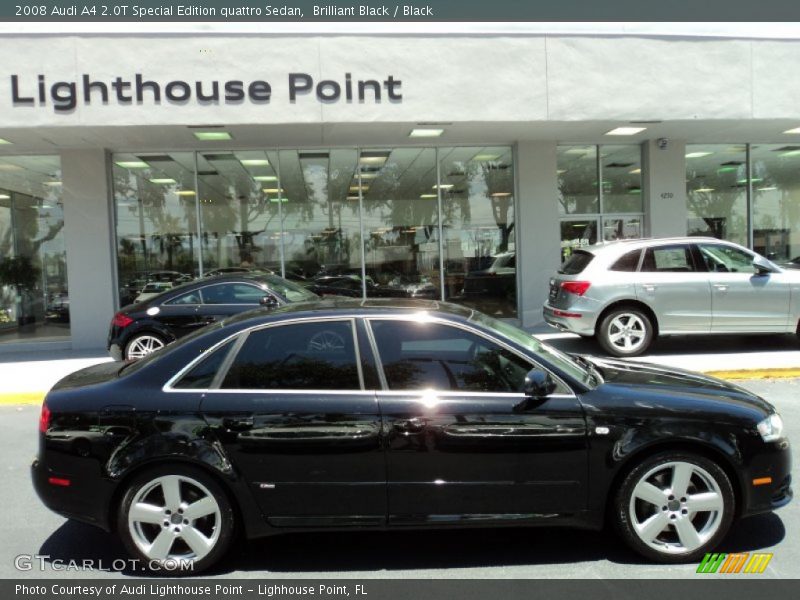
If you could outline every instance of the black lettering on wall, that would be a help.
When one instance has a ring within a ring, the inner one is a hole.
[[[271,93],[271,86],[265,81],[256,80],[251,83],[248,88],[248,95],[251,101],[259,103],[268,102],[270,101]]]
[[[339,99],[341,92],[341,87],[336,81],[330,80],[324,80],[319,82],[316,88],[316,94],[318,99],[323,102],[334,102]]]
[[[34,105],[34,98],[21,96],[19,90],[19,79],[18,75],[12,75],[11,78],[12,102],[14,105],[23,104]]]
[[[167,99],[173,102],[187,102],[191,96],[191,87],[187,82],[179,80],[168,82],[165,88],[165,95]]]
[[[141,104],[144,100],[144,93],[145,89],[149,89],[152,93],[154,102],[158,104],[161,99],[161,94],[160,85],[154,81],[147,81],[143,80],[143,76],[140,74],[136,74],[135,78],[136,96],[136,102]]]
[[[296,102],[297,94],[301,93],[305,94],[311,91],[313,84],[313,80],[309,75],[302,73],[289,73],[289,96],[290,102]]]
[[[108,87],[104,82],[96,81],[91,81],[89,74],[83,74],[82,78],[83,86],[83,99],[86,104],[91,104],[91,92],[96,89],[100,92],[102,103],[108,103],[109,97]]]
[[[362,104],[365,100],[365,91],[367,88],[371,88],[373,93],[373,97],[375,101],[380,102],[381,98],[381,84],[375,80],[364,80],[358,82],[358,99]]]
[[[226,102],[238,102],[244,99],[245,95],[243,90],[244,82],[237,80],[233,80],[225,83],[224,90],[225,88],[225,98]]]
[[[121,103],[130,103],[133,97],[125,95],[125,91],[131,87],[131,82],[125,81],[120,77],[116,77],[112,83],[112,87],[115,91],[117,100]]]

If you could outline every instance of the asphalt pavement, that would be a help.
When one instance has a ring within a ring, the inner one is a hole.
[[[665,566],[648,563],[627,549],[612,533],[551,528],[517,528],[511,529],[439,530],[359,533],[355,532],[287,534],[238,544],[219,568],[207,575],[219,578],[278,579],[460,578],[707,578],[716,576],[695,574],[696,565]],[[3,517],[0,522],[0,578],[36,579],[45,576],[64,578],[127,578],[141,573],[112,571],[113,561],[127,557],[118,539],[90,526],[69,521],[50,512],[38,500],[30,483],[29,464],[36,451],[38,405],[0,406],[0,418],[4,426],[0,444],[5,472],[0,492]],[[800,578],[800,503],[796,500],[778,512],[744,520],[737,525],[718,550],[726,552],[771,552],[775,554],[764,574],[752,577]],[[800,441],[800,379],[768,379],[738,382],[775,404],[782,414],[791,440]],[[15,557],[21,555],[44,555],[45,574],[38,569],[38,561],[30,571],[15,570]],[[102,569],[91,571],[69,569],[52,572],[56,560],[64,566],[90,559],[102,563]],[[794,445],[794,482],[800,461]]]

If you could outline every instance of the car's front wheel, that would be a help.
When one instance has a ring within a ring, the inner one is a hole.
[[[725,536],[733,520],[735,498],[731,483],[724,471],[714,462],[702,456],[680,452],[665,452],[646,459],[631,470],[625,478],[614,500],[613,508],[615,524],[625,542],[637,552],[659,562],[674,563],[695,561],[714,548]]]
[[[118,530],[127,549],[145,568],[167,574],[199,573],[217,562],[226,552],[233,538],[235,521],[233,508],[224,491],[216,481],[202,470],[181,466],[166,466],[148,471],[136,477],[127,488],[122,500],[118,517]]]
[[[597,333],[597,339],[605,351],[615,356],[624,357],[636,356],[644,352],[652,344],[654,333],[654,328],[649,316],[637,308],[629,307],[624,307],[610,311],[602,320]]]

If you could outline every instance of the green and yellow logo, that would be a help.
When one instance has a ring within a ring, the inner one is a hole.
[[[705,574],[712,573],[732,574],[743,573],[763,573],[773,557],[773,553],[707,553],[698,566],[696,572]]]

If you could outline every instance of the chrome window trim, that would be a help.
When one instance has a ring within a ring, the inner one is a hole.
[[[433,322],[461,329],[493,343],[505,349],[521,359],[550,374],[559,385],[573,393],[563,394],[552,394],[547,397],[563,397],[576,398],[572,388],[560,377],[537,361],[532,359],[496,337],[472,326],[456,321],[426,314],[425,322]],[[385,316],[364,316],[363,318],[374,343],[373,350],[376,356],[376,362],[379,367],[379,374],[384,375],[381,382],[384,387],[381,393],[398,392],[403,394],[418,393],[426,390],[389,390],[383,371],[383,364],[374,339],[371,321],[388,320],[414,322],[421,322],[412,315],[387,315]],[[517,392],[463,392],[448,390],[449,393],[462,395],[467,394],[473,394],[478,396],[497,395],[503,394],[516,397],[524,394]],[[434,390],[430,390],[444,395],[445,391],[438,392]]]
[[[260,306],[260,303],[207,303],[202,292],[205,289],[226,285],[243,285],[255,288],[267,295],[278,296],[267,287],[261,287],[258,285],[246,282],[237,281],[235,282],[219,282],[210,284],[197,289],[201,295],[201,306]]]

